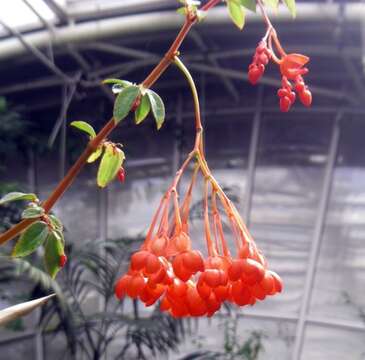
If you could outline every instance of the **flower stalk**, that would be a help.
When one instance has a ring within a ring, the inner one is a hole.
[[[238,212],[213,176],[204,155],[203,136],[203,128],[201,123],[198,93],[193,79],[189,71],[176,55],[174,61],[188,82],[193,97],[196,134],[194,147],[185,160],[162,199],[164,211],[160,218],[158,207],[147,236],[139,251],[132,255],[129,270],[116,283],[115,294],[120,299],[127,295],[134,299],[138,298],[149,307],[161,299],[160,310],[169,312],[173,317],[201,316],[211,316],[220,309],[223,302],[231,302],[240,306],[253,304],[269,295],[273,295],[282,290],[282,281],[277,274],[269,270],[266,260],[255,244]],[[194,249],[189,233],[190,202],[198,174],[202,176],[204,184],[202,207],[203,213],[203,230],[206,242],[206,258],[199,250]],[[195,165],[191,180],[181,205],[179,203],[177,187],[188,164],[195,160]],[[225,215],[230,223],[234,246],[233,257],[225,236],[220,211],[217,204],[217,198],[219,199]],[[159,230],[154,233],[153,229],[158,218],[160,222]]]

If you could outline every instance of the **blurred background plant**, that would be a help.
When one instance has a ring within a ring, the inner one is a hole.
[[[213,351],[202,349],[194,352],[181,358],[180,360],[254,360],[258,360],[260,355],[264,352],[263,340],[265,336],[263,332],[257,331],[248,332],[245,340],[242,340],[242,336],[239,336],[238,329],[238,318],[233,310],[230,316],[224,319],[222,324],[224,337],[224,346],[222,351]]]
[[[39,320],[39,326],[45,334],[50,334],[49,343],[58,335],[62,335],[66,341],[66,345],[60,355],[59,359],[100,359],[108,353],[108,359],[129,358],[147,359],[153,356],[158,358],[158,354],[167,354],[169,350],[176,349],[179,343],[184,337],[187,330],[185,325],[182,321],[173,319],[155,309],[141,315],[137,301],[132,303],[133,311],[128,311],[128,305],[115,300],[113,287],[121,266],[125,266],[131,251],[140,242],[142,238],[126,238],[104,242],[87,243],[81,248],[77,248],[70,245],[67,251],[69,255],[69,260],[63,272],[58,276],[57,281],[51,279],[41,268],[40,256],[36,254],[29,260],[6,258],[0,265],[0,279],[1,289],[6,289],[6,284],[26,278],[31,281],[32,285],[28,294],[23,294],[23,298],[38,298],[54,291],[58,296],[41,309]],[[10,324],[7,328],[15,331],[23,329],[20,320]],[[110,353],[108,347],[114,340],[118,340],[117,350],[115,354]]]

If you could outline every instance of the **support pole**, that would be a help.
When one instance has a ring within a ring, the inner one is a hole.
[[[311,246],[304,287],[304,291],[296,331],[296,335],[292,360],[300,360],[304,341],[305,329],[311,298],[315,273],[319,255],[320,248],[328,207],[332,185],[333,176],[337,155],[340,136],[340,122],[343,116],[343,111],[339,110],[334,120],[332,134],[329,148],[328,157],[323,183],[321,196],[318,208],[315,226],[313,234],[313,240]]]

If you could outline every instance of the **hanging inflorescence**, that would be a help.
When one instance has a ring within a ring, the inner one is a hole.
[[[267,261],[256,245],[235,207],[214,178],[205,159],[202,138],[202,130],[197,92],[192,77],[180,60],[176,58],[175,63],[185,75],[191,87],[195,106],[196,130],[195,146],[176,175],[171,186],[163,197],[152,221],[144,242],[138,251],[132,255],[128,271],[120,278],[115,287],[116,296],[120,299],[127,295],[134,299],[140,299],[148,307],[161,300],[160,309],[168,312],[175,317],[212,315],[219,310],[223,302],[230,302],[240,306],[251,305],[269,295],[273,295],[282,290],[282,282],[279,276],[268,269]],[[189,225],[192,195],[199,174],[203,175],[204,193],[202,204],[205,237],[206,241],[206,257],[194,247],[194,240],[190,238]],[[190,183],[181,201],[177,188],[180,180],[188,165],[195,160],[195,166]],[[222,219],[227,219],[231,236],[234,240],[233,245],[227,242],[227,232],[224,228]]]
[[[198,163],[194,172],[188,189],[182,202],[180,202],[176,186],[186,165],[178,172],[173,184],[163,197],[144,242],[140,249],[132,255],[128,272],[120,278],[115,287],[116,297],[121,298],[127,295],[134,299],[140,299],[147,307],[161,300],[160,308],[176,317],[212,315],[219,310],[223,302],[227,301],[241,306],[252,305],[258,300],[262,300],[269,295],[273,295],[282,290],[282,282],[277,274],[269,270],[267,262],[250,235],[236,209],[213,178],[209,177]],[[199,250],[195,249],[189,233],[189,216],[192,193],[199,170],[204,174],[204,199],[202,203],[207,253],[206,258]],[[228,245],[222,221],[221,211],[228,220],[234,240],[234,246]]]
[[[265,36],[259,43],[257,47],[251,63],[248,70],[248,79],[252,84],[256,84],[264,74],[266,65],[271,61],[279,66],[282,79],[280,88],[277,93],[280,104],[280,110],[287,113],[296,100],[296,93],[302,103],[307,107],[311,106],[312,100],[312,95],[304,81],[303,77],[309,70],[305,66],[309,61],[309,57],[299,54],[287,54],[282,47],[277,35],[276,31],[267,15],[264,7],[260,0],[256,3],[258,4],[263,14],[267,26],[267,30]],[[294,82],[294,88],[291,82]],[[276,53],[280,54],[277,57]]]

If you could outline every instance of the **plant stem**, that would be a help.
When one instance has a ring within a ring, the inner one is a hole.
[[[46,213],[48,213],[59,199],[73,182],[76,177],[86,163],[88,158],[103,142],[106,138],[117,125],[113,118],[112,118],[101,130],[93,140],[89,142],[88,146],[58,185],[48,199],[43,204]],[[163,58],[141,84],[146,88],[151,87],[171,64],[181,45],[191,28],[198,20],[196,16],[187,16],[183,25],[175,40]],[[24,230],[30,225],[39,219],[25,219],[20,222],[2,234],[0,236],[0,245],[1,245],[12,239]],[[203,11],[207,11],[217,5],[222,0],[210,0],[200,9]]]

